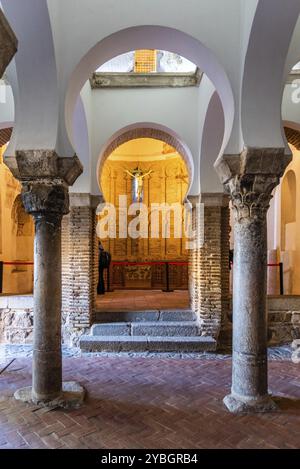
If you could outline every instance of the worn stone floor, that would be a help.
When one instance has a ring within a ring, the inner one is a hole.
[[[120,311],[166,309],[189,308],[189,292],[184,290],[181,291],[177,290],[173,292],[163,292],[159,290],[116,290],[113,292],[108,292],[103,295],[97,297],[96,307],[98,311]]]
[[[112,355],[91,357],[64,358],[64,379],[79,381],[87,390],[86,402],[81,409],[69,411],[57,410],[49,411],[17,402],[12,397],[15,390],[31,384],[31,359],[19,357],[0,377],[0,448],[151,448],[173,449],[204,448],[300,448],[300,390],[299,367],[283,354],[279,360],[270,359],[269,367],[270,389],[277,398],[281,410],[271,414],[264,414],[237,416],[229,414],[223,406],[222,399],[230,390],[231,359],[227,356],[194,359],[190,357],[166,358],[162,356],[116,356]]]

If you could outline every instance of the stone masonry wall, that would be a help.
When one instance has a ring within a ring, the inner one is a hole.
[[[0,344],[31,344],[33,340],[33,297],[29,295],[27,296],[0,296]],[[300,296],[277,296],[273,297],[268,297],[268,345],[290,344],[294,339],[300,339]],[[222,333],[218,345],[225,346],[231,345],[232,324],[229,319],[226,325],[226,329],[222,329]],[[63,319],[63,327],[65,336],[69,337],[72,330],[75,328],[75,339],[83,331],[75,327],[64,314]]]
[[[271,346],[286,344],[291,344],[293,340],[300,339],[300,296],[268,296],[267,300],[268,318],[268,345]],[[220,337],[220,343],[221,347],[226,347],[231,345],[232,339],[232,316],[231,313],[228,321],[222,325],[222,329]],[[233,309],[230,303],[230,311]]]
[[[30,344],[33,340],[33,298],[31,295],[25,296],[0,296],[0,344],[4,343],[11,344]]]

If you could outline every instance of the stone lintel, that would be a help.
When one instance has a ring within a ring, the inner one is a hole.
[[[187,195],[187,200],[191,205],[194,209],[195,208],[197,204],[201,203],[201,195],[189,195],[188,197]]]
[[[207,207],[227,207],[229,203],[229,198],[227,194],[223,193],[203,193],[196,196],[188,196],[187,198],[193,207],[200,203],[204,204]]]
[[[90,80],[91,87],[92,89],[115,88],[163,88],[169,87],[173,88],[182,87],[195,87],[200,85],[201,79],[203,74],[198,70],[194,73],[181,73],[175,72],[165,73],[129,73],[107,72],[95,72]]]
[[[279,178],[283,175],[285,169],[292,159],[292,155],[286,153],[286,148],[267,148],[247,147],[238,155],[224,155],[216,161],[215,168],[223,184],[227,184],[233,177],[238,177],[242,179],[251,177],[255,178],[256,176],[267,177],[273,176]]]
[[[23,183],[45,179],[50,180],[60,179],[64,183],[69,186],[72,185],[81,174],[83,170],[81,163],[76,155],[70,158],[63,158],[58,156],[54,150],[17,150],[16,153],[17,173],[15,176]]]
[[[201,203],[208,207],[228,207],[229,202],[229,198],[227,194],[221,193],[202,193],[200,197]]]
[[[4,14],[0,7],[0,78],[1,78],[7,66],[10,62],[15,54],[17,50],[18,42],[16,37],[7,20],[4,15]]]
[[[104,201],[103,196],[99,195],[99,196],[92,195],[88,193],[70,193],[70,207],[90,207],[96,209],[98,205]]]

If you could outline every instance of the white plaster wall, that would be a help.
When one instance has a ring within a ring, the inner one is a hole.
[[[71,189],[73,193],[90,193],[91,189],[91,166],[90,162],[91,150],[90,132],[91,128],[91,118],[90,101],[91,91],[89,85],[83,89],[81,94],[78,99],[73,118],[74,140],[74,144],[75,150],[83,166],[83,172]]]
[[[91,145],[92,165],[91,169],[92,179],[92,194],[99,194],[97,178],[97,165],[100,153],[103,147],[115,133],[124,127],[135,123],[148,122],[162,125],[171,129],[177,133],[190,150],[194,158],[194,172],[195,176],[190,194],[199,194],[200,188],[200,176],[199,159],[200,145],[199,136],[200,132],[199,123],[198,100],[199,88],[191,87],[192,88],[144,89],[127,89],[93,90],[92,93],[90,118],[92,122],[91,139]]]
[[[223,67],[228,76],[234,91],[235,105],[239,109],[241,49],[241,0],[226,0],[226,12],[218,0],[189,0],[185,2],[174,2],[174,0],[154,0],[150,2],[146,0],[116,0],[108,5],[106,0],[62,0],[48,0],[48,5],[52,26],[56,56],[57,68],[60,86],[60,95],[62,104],[66,95],[69,81],[80,59],[86,55],[88,51],[105,38],[115,32],[139,25],[156,25],[169,27],[186,33],[200,41],[206,49],[199,61],[203,60],[203,66],[213,68],[213,62],[210,56],[214,56],[221,68]],[[115,55],[117,48],[119,53],[126,52],[126,41],[119,40],[99,57],[98,67],[102,63]],[[227,151],[232,152],[238,152],[240,148],[239,120],[237,119]],[[62,133],[59,140],[61,144],[61,151],[67,155],[69,149]],[[174,33],[173,44],[174,51],[179,52],[183,46]],[[188,59],[196,52],[191,46]],[[147,45],[135,43],[135,47],[144,47]],[[87,70],[90,65],[87,60],[85,64]],[[216,80],[221,75],[216,73]]]
[[[57,137],[59,102],[56,68],[51,28],[46,0],[2,0],[2,5],[6,16],[18,39],[18,50],[15,56],[19,93],[18,99],[16,103],[16,122],[17,140],[13,139],[13,144],[8,147],[12,156],[16,148],[23,149],[50,149],[55,148]]]
[[[210,99],[206,110],[205,111],[205,119],[203,127],[200,156],[200,179],[201,193],[222,193],[224,189],[216,172],[214,166],[214,164],[219,154],[222,144],[224,129],[224,115],[220,99],[216,91],[214,91]]]
[[[226,8],[221,0],[189,0],[185,1],[163,0],[115,0],[111,2],[104,0],[2,0],[3,8],[19,39],[19,49],[16,59],[20,92],[16,110],[17,146],[21,148],[56,148],[60,156],[72,156],[76,142],[73,136],[73,113],[80,90],[93,70],[107,60],[118,54],[138,47],[165,48],[179,53],[194,62],[207,73],[220,95],[225,111],[225,153],[238,153],[244,143],[255,146],[278,146],[282,144],[280,132],[280,108],[284,62],[300,7],[299,0],[289,0],[289,8],[282,2],[271,0],[226,0]],[[241,135],[240,122],[243,126],[243,141]],[[149,114],[144,120],[151,121]],[[243,63],[246,69],[243,75]]]
[[[284,85],[284,73],[286,61],[295,26],[299,15],[300,5],[299,0],[289,0],[287,9],[286,2],[275,2],[271,0],[260,0],[257,6],[252,26],[245,62],[242,88],[241,111],[241,117],[243,140],[246,145],[251,147],[282,147],[286,144],[281,131],[281,104]]]
[[[295,86],[292,84],[287,84],[284,89],[283,99],[282,104],[282,117],[283,121],[292,123],[292,127],[296,125],[300,125],[300,79],[296,81]]]
[[[5,94],[5,102],[0,102],[0,128],[5,128],[6,126],[10,126],[11,124],[14,120],[14,101],[13,94],[11,86],[7,85],[6,87]]]

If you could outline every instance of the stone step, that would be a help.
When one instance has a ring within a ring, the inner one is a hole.
[[[166,337],[154,336],[150,337],[136,336],[122,336],[104,337],[87,335],[89,336],[82,336],[80,340],[80,347],[82,351],[87,352],[179,352],[201,352],[216,351],[216,341],[211,337],[207,337],[203,336],[199,337]]]
[[[201,335],[200,334],[198,323],[190,321],[184,322],[177,321],[173,322],[165,321],[152,321],[148,322],[117,323],[110,323],[94,324],[91,329],[91,335],[94,336],[156,336],[165,337],[169,336],[186,337],[192,337]]]
[[[133,311],[120,311],[112,312],[96,311],[94,314],[96,324],[97,323],[118,323],[123,322],[127,323],[134,322],[165,321],[195,321],[196,317],[194,313],[190,310],[175,309],[173,310],[161,310]]]

